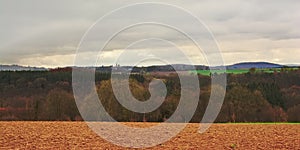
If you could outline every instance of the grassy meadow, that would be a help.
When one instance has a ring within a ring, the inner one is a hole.
[[[225,73],[230,74],[242,74],[249,73],[249,69],[227,69],[229,70],[224,71],[226,70],[198,70],[190,71],[190,73],[195,73],[205,76],[209,76],[211,74],[215,74],[213,73],[219,74],[227,72]],[[299,68],[283,68],[285,69],[279,68],[264,68],[262,69],[255,69],[255,73],[272,73],[276,72],[289,71],[296,70]]]

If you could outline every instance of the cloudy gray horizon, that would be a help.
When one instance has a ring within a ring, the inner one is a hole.
[[[128,0],[120,2],[116,2],[107,0],[103,1],[97,1],[93,0],[85,1],[76,0],[58,1],[49,1],[29,0],[25,1],[9,0],[1,0],[0,5],[0,64],[16,64],[28,66],[56,67],[61,66],[72,66],[74,61],[77,47],[85,32],[101,17],[111,11],[125,5],[143,2],[136,0]],[[299,29],[300,21],[300,1],[294,0],[281,1],[277,0],[264,0],[266,1],[252,0],[247,1],[241,0],[233,0],[225,1],[209,0],[199,1],[195,0],[183,1],[171,1],[163,1],[170,4],[179,6],[189,11],[205,23],[213,34],[218,43],[220,49],[222,53],[225,64],[232,64],[240,62],[255,62],[262,61],[283,64],[300,64],[299,58],[300,54],[300,33]],[[99,64],[107,65],[114,64],[113,57],[117,57],[124,47],[121,46],[128,38],[133,37],[137,38],[143,34],[158,36],[175,41],[178,46],[187,48],[191,47],[182,37],[167,30],[162,30],[154,33],[150,26],[145,28],[148,30],[128,30],[110,43],[105,52],[100,55],[102,59]],[[138,52],[145,55],[152,51],[165,51],[160,54],[166,57],[175,50],[171,47],[155,42],[150,47],[145,45],[137,45],[133,47],[121,64],[122,65],[130,65]],[[171,63],[181,64],[182,56],[174,54],[170,59],[175,60]],[[107,24],[107,29],[127,19],[112,19],[111,24]],[[186,25],[190,23],[181,18],[176,23]],[[127,13],[141,13],[141,17],[148,14],[142,14],[142,10],[133,10]],[[153,13],[164,15],[164,10],[153,10]],[[197,64],[206,64],[203,58],[194,57],[194,59],[202,60]],[[195,51],[191,48],[189,57],[193,57]],[[156,64],[150,61],[144,65]],[[190,31],[196,31],[196,28],[191,28]]]

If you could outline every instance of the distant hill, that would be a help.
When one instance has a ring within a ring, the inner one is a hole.
[[[238,63],[233,65],[229,65],[228,64],[227,69],[243,69],[258,68],[281,68],[286,66],[282,65],[266,62],[244,62],[242,63]]]
[[[32,67],[28,66],[28,67],[16,65],[0,65],[0,71],[47,71],[48,69],[41,67]]]
[[[209,70],[209,66],[201,65],[195,65],[195,66],[183,64],[174,64],[172,65],[159,65],[143,67],[120,66],[115,67],[113,66],[107,66],[95,67],[97,71],[102,72],[109,72],[113,69],[119,71],[124,71],[139,72],[143,71],[150,72],[171,72],[175,70],[180,71],[190,71],[195,69],[198,70]],[[241,69],[245,69],[256,68],[260,69],[261,68],[272,68],[293,67],[299,67],[296,65],[283,65],[266,62],[242,62],[244,63],[239,63],[225,66],[227,70]],[[52,71],[60,71],[64,70],[64,68],[70,69],[72,67],[67,67],[50,69],[41,67],[35,67],[15,65],[0,65],[0,71]],[[214,68],[221,68],[217,66],[215,67],[211,67]],[[85,67],[88,68],[95,68],[93,67]]]
[[[210,68],[207,66],[202,65],[198,65],[192,66],[194,65],[178,64],[174,64],[172,65],[161,65],[142,67],[122,66],[112,67],[114,66],[108,66],[96,67],[96,70],[102,72],[109,72],[113,69],[115,71],[129,71],[137,73],[140,72],[144,71],[147,72],[172,72],[176,70],[179,71],[184,71],[199,70],[206,70]]]
[[[287,64],[284,66],[293,67],[300,67],[300,65],[296,64]]]

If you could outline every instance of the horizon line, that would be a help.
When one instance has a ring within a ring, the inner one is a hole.
[[[216,67],[224,66],[228,66],[245,63],[268,63],[285,66],[300,66],[300,63],[280,63],[265,61],[243,61],[239,62],[230,64],[218,65],[211,65],[201,64],[192,64],[194,65],[188,64],[182,64],[178,63],[170,64],[156,64],[140,66],[136,66],[137,67],[144,67],[159,66],[176,65],[184,65],[199,66]],[[64,66],[55,66],[51,67],[39,66],[34,66],[18,64],[0,64],[0,66],[5,66],[3,65],[12,66],[29,67],[41,68],[50,69],[60,68],[75,67],[111,67],[116,66],[116,64],[104,65],[99,65],[91,66],[87,65],[77,66],[73,65],[75,66],[68,65]],[[135,67],[135,66],[129,65],[125,65],[117,64],[120,65],[122,67]]]

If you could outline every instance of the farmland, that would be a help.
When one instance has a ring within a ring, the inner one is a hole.
[[[212,74],[216,73],[218,74],[227,72],[225,73],[230,74],[242,74],[249,73],[249,69],[227,69],[229,70],[224,71],[226,70],[200,70],[190,71],[190,73],[196,73],[201,75],[208,76],[212,73]],[[255,73],[270,73],[286,71],[291,71],[299,69],[297,68],[283,68],[285,69],[279,68],[265,68],[263,69],[255,69]]]
[[[300,149],[300,124],[249,124],[245,123],[243,124],[214,124],[208,131],[203,134],[199,134],[198,131],[199,124],[190,124],[178,135],[167,142],[152,148],[155,149],[234,149]],[[0,140],[0,149],[123,149],[104,140],[91,131],[84,122],[0,122],[0,129],[1,133]],[[156,125],[152,123],[124,123],[130,126],[144,127]]]

